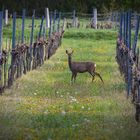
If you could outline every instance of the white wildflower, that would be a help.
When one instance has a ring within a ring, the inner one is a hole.
[[[88,123],[90,122],[91,121],[86,118],[83,120],[87,123]]]
[[[78,100],[75,98],[73,98],[72,101],[75,102]]]
[[[63,95],[60,95],[61,98],[63,98]]]
[[[45,109],[44,114],[48,114],[48,110],[46,110]]]
[[[72,127],[75,127],[75,124],[73,124]]]
[[[89,110],[91,110],[90,106],[88,109]]]
[[[78,127],[80,125],[78,124],[73,124],[72,127]]]
[[[67,115],[66,114],[66,113],[63,109],[61,112],[62,117],[63,116]]]
[[[83,109],[84,109],[84,106],[80,107]]]
[[[34,93],[34,95],[37,95],[37,93]]]
[[[68,96],[72,99],[75,97],[72,96]]]

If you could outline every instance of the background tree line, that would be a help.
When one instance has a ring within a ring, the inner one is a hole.
[[[52,11],[56,9],[63,12],[69,12],[73,10],[74,9],[76,9],[76,11],[86,13],[92,13],[92,8],[95,7],[97,8],[99,12],[104,13],[104,12],[108,12],[116,10],[127,9],[131,9],[139,12],[140,10],[140,0],[0,0],[0,8],[2,9],[6,9],[6,8],[11,12],[15,11],[20,12],[24,8],[28,9],[27,10],[29,15],[31,14],[33,9],[36,9],[37,13],[37,14],[41,15],[44,11],[45,6],[46,7],[49,7]]]

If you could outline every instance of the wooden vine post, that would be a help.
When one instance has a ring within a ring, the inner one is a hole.
[[[58,19],[57,32],[61,31],[60,30],[60,26],[61,16],[61,12],[59,12]]]
[[[5,12],[5,25],[8,25],[8,9],[6,9]]]
[[[12,49],[11,56],[12,54],[11,59],[11,65],[8,72],[8,87],[11,87],[13,85],[15,70],[16,72],[16,58],[17,52],[15,51],[16,41],[16,12],[14,12],[13,15],[13,20],[12,35]]]
[[[91,24],[93,24],[95,29],[97,29],[97,8],[93,8],[93,23]]]
[[[49,29],[50,27],[50,21],[49,8],[45,8],[45,12],[46,24],[46,29]]]
[[[136,49],[138,37],[139,29],[140,20],[140,16],[137,16],[137,20],[135,28],[135,34],[133,44],[132,50],[134,54],[135,56],[136,54]]]
[[[43,26],[43,38],[45,41],[46,37],[46,26]]]
[[[56,18],[57,11],[55,9],[53,19],[53,32],[55,32],[55,30]]]
[[[73,22],[72,23],[73,27],[75,27],[75,23],[76,15],[76,10],[73,10]]]
[[[4,12],[0,11],[0,56],[1,58],[2,50],[2,37],[3,31],[2,33],[3,27],[3,13]],[[0,79],[1,79],[1,78],[0,77]]]
[[[26,11],[27,10],[23,9],[22,14],[22,27],[21,40],[21,44],[24,45],[25,41],[25,19]],[[22,52],[22,54],[20,64],[20,76],[22,75],[22,71],[25,75],[26,74],[26,70],[27,72],[26,67],[26,56],[25,52]]]
[[[44,20],[44,16],[42,16],[41,25],[40,23],[40,28],[38,36],[38,38],[40,38],[42,33],[43,25]]]
[[[31,30],[30,39],[29,52],[29,66],[28,70],[30,71],[32,66],[32,58],[33,54],[32,49],[33,51],[33,47],[32,44],[33,46],[34,32],[34,24],[35,14],[35,10],[33,11],[32,20],[32,26]]]
[[[0,11],[0,95],[2,95],[3,82],[2,79],[3,81],[2,75],[3,75],[2,71],[3,67],[3,62],[2,49],[2,35],[3,31],[2,33],[3,27],[3,13],[4,12]]]
[[[51,36],[52,32],[52,11],[50,14],[50,23],[49,34],[49,38]]]
[[[126,43],[127,43],[128,50],[131,50],[131,11],[127,12],[127,31],[126,38],[127,36],[126,40],[127,39]],[[128,82],[127,95],[128,97],[131,93],[132,85],[132,66],[129,54],[128,57]]]
[[[22,14],[22,33],[21,37],[22,36],[21,42],[23,45],[24,41],[24,34],[25,22],[25,17],[26,11],[27,10],[23,9]]]
[[[124,28],[122,28],[123,24],[123,13],[121,11],[120,16],[120,27],[119,34],[119,38],[122,39],[123,31],[122,29]]]
[[[38,48],[39,46],[38,51],[38,56],[37,54],[38,58],[37,56],[38,61],[38,65],[41,66],[43,64],[44,58],[44,51],[45,49],[43,44],[42,43],[41,41],[39,45]],[[41,25],[40,24],[39,38],[40,38],[42,34],[43,26],[44,16],[42,16]]]

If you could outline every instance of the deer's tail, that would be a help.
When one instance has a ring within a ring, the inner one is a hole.
[[[96,74],[101,80],[103,84],[104,82],[100,74],[96,72],[94,72],[95,76]]]

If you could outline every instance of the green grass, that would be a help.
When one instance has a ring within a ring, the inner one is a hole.
[[[11,89],[7,89],[5,93],[0,98],[0,139],[5,140],[9,139],[12,140],[25,140],[23,139],[32,140],[30,139],[37,140],[140,140],[140,135],[139,133],[140,129],[139,125],[135,122],[134,117],[135,110],[133,106],[126,97],[125,85],[123,79],[120,75],[117,64],[115,60],[115,55],[116,39],[117,33],[114,31],[107,31],[103,30],[99,31],[82,29],[78,30],[70,29],[64,35],[62,46],[57,51],[55,55],[51,59],[46,61],[42,67],[32,71],[16,81]],[[97,63],[97,70],[103,77],[105,83],[104,86],[98,78],[98,76],[92,84],[91,77],[88,73],[78,74],[75,85],[70,83],[71,73],[68,67],[67,61],[67,57],[65,50],[70,48],[74,49],[73,60],[78,61],[92,61]]]

